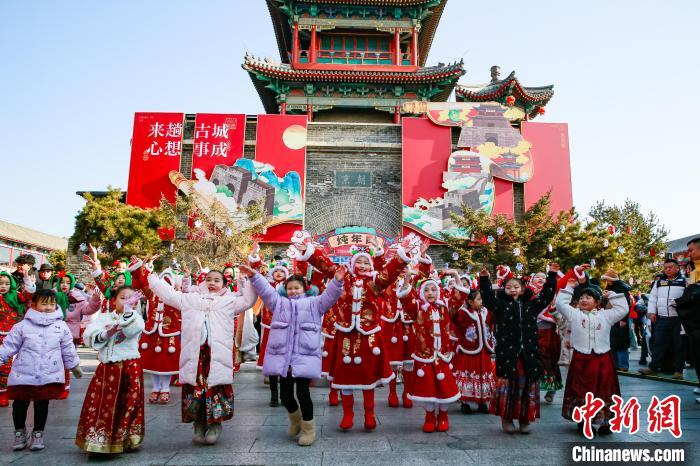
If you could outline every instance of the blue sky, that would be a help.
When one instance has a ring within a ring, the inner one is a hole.
[[[108,185],[126,187],[133,116],[134,111],[232,112],[259,113],[264,112],[253,86],[240,65],[245,52],[279,58],[270,19],[263,0],[153,0],[71,1],[7,0],[0,3],[0,126],[3,136],[0,218],[61,236],[71,235],[75,215],[82,205],[76,190],[104,190]],[[504,76],[514,69],[525,85],[555,84],[555,95],[541,121],[569,122],[575,205],[584,213],[599,198],[617,204],[629,197],[657,213],[674,238],[700,232],[697,216],[698,149],[689,136],[696,134],[700,92],[696,88],[700,71],[695,30],[700,16],[700,1],[675,1],[664,4],[650,1],[504,1],[497,3],[450,0],[433,43],[427,64],[464,59],[467,72],[461,83],[487,82],[491,65],[500,64]]]

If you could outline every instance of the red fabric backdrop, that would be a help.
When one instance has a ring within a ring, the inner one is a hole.
[[[412,206],[421,197],[428,199],[443,196],[445,190],[441,187],[443,172],[447,170],[447,165],[451,150],[451,127],[436,125],[426,118],[420,118],[404,117],[402,121],[402,204]],[[408,225],[404,225],[403,231],[404,235],[413,230]]]
[[[534,161],[534,177],[525,184],[525,205],[526,209],[536,202],[543,194],[552,189],[552,212],[556,213],[562,210],[568,210],[573,206],[572,185],[570,165],[570,157],[568,131],[568,123],[550,123],[522,122],[522,133],[524,138],[532,143],[531,153]]]

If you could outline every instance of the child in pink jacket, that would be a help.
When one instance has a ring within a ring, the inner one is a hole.
[[[81,343],[81,328],[85,327],[82,322],[85,317],[93,315],[101,309],[101,294],[99,290],[95,289],[92,295],[86,298],[78,290],[74,289],[70,291],[70,295],[75,297],[75,303],[68,306],[65,315],[65,321],[72,335],[73,341],[76,346]]]
[[[32,451],[44,449],[43,433],[47,419],[49,400],[59,398],[63,392],[65,380],[64,367],[71,370],[76,377],[81,377],[80,361],[73,343],[71,334],[63,318],[63,313],[57,305],[56,294],[53,290],[42,289],[33,295],[31,308],[25,313],[24,320],[14,325],[0,347],[0,362],[4,362],[16,355],[8,381],[8,398],[13,399],[13,418],[15,426],[15,437],[13,451],[21,450],[29,446]],[[34,406],[34,426],[30,437],[27,433],[25,423],[29,406],[33,400]]]

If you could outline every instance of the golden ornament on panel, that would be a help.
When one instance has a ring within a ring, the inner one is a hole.
[[[290,125],[284,132],[282,136],[284,144],[290,149],[295,150],[301,149],[306,146],[307,134],[306,128],[300,125]]]

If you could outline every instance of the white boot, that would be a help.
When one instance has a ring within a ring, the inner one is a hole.
[[[298,444],[301,446],[308,446],[312,445],[315,441],[316,437],[316,432],[315,419],[311,419],[313,420],[307,421],[301,420],[301,434],[298,440]]]
[[[222,430],[222,426],[221,423],[214,423],[216,424],[211,424],[206,434],[205,439],[205,443],[208,445],[215,445],[218,440]]]
[[[194,431],[192,439],[193,443],[201,444],[205,443],[206,428],[206,424],[199,423],[195,422],[193,425]]]

